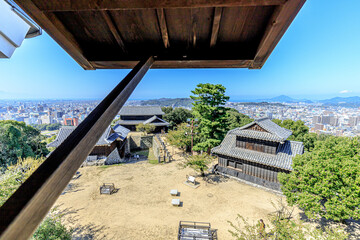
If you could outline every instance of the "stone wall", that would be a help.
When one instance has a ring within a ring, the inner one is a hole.
[[[130,151],[137,150],[143,150],[148,149],[152,147],[153,139],[153,135],[148,135],[146,136],[129,136],[128,139],[130,150]]]
[[[156,159],[159,159],[160,155],[160,145],[157,139],[156,138],[155,136],[152,141],[152,146],[154,155]]]

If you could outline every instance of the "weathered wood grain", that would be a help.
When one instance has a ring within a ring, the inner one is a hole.
[[[134,69],[112,90],[109,94],[69,136],[45,161],[19,188],[5,203],[0,209],[0,240],[23,240],[28,239],[50,209],[67,185],[80,166],[89,154],[98,140],[114,118],[153,63],[153,56],[136,65]]]
[[[38,0],[34,1],[39,8],[44,11],[69,11],[100,10],[114,10],[127,9],[156,8],[182,8],[205,7],[223,7],[246,6],[260,6],[279,5],[284,4],[287,0],[176,0],[172,1],[164,0],[105,0],[101,1],[95,0],[71,0],[51,1]]]

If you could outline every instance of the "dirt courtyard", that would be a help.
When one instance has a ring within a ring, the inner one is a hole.
[[[212,183],[208,183],[197,178],[201,186],[195,189],[184,184],[185,179],[187,174],[194,174],[193,169],[179,169],[178,161],[165,164],[152,164],[144,161],[135,163],[109,166],[92,166],[79,169],[81,176],[71,181],[69,186],[59,198],[55,205],[63,213],[66,220],[66,225],[75,228],[75,235],[80,239],[177,239],[178,224],[180,220],[210,222],[213,229],[217,229],[218,239],[232,239],[229,230],[228,220],[235,222],[237,213],[256,222],[261,218],[266,219],[267,214],[274,210],[270,201],[277,201],[280,197],[274,194],[231,179],[225,179]],[[102,183],[114,183],[119,192],[111,195],[99,195],[99,188]],[[172,198],[179,198],[183,205],[179,207],[171,206]],[[180,193],[179,197],[174,197],[169,194],[171,189],[177,189]]]

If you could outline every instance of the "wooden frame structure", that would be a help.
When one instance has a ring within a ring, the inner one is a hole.
[[[27,0],[13,0],[67,52],[85,70],[134,68],[96,108],[20,187],[5,203],[0,209],[0,240],[14,239],[19,240],[28,239],[64,189],[102,134],[109,125],[149,68],[246,68],[257,69],[261,68],[303,5],[306,0],[179,0],[175,1],[155,0]]]
[[[306,0],[181,0],[175,1],[153,0],[99,0],[82,1],[78,0],[14,0],[28,14],[85,69],[108,69],[133,68],[139,60],[147,56],[154,56],[155,60],[152,68],[248,68],[257,69],[261,68],[303,5]]]
[[[15,239],[17,240],[28,239],[55,202],[92,149],[102,134],[109,125],[153,63],[153,56],[140,62],[110,93],[72,133],[18,189],[4,204],[0,209],[0,240],[6,240]]]

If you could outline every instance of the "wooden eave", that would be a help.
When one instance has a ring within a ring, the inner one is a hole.
[[[155,60],[152,68],[261,68],[303,5],[306,0],[179,0],[175,1],[153,0],[61,0],[14,0],[18,5],[32,18],[85,69],[112,69],[133,68],[140,60],[153,55]]]

